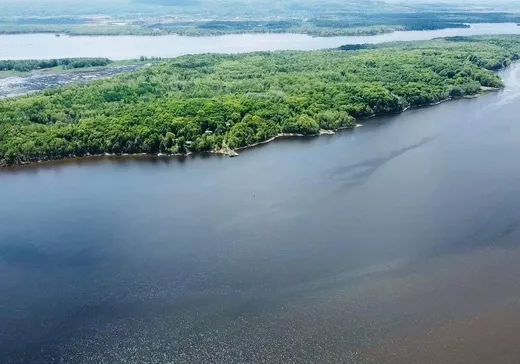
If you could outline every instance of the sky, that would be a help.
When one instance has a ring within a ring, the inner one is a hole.
[[[199,4],[194,7],[171,7],[165,8],[180,11],[180,9],[194,9],[211,12],[215,10],[220,13],[227,8],[237,10],[241,10],[241,4],[251,12],[255,11],[255,4],[262,3],[262,8],[283,9],[293,9],[286,4],[307,5],[312,4],[313,9],[330,8],[345,10],[362,11],[368,10],[385,11],[392,9],[399,9],[399,4],[404,6],[411,5],[439,3],[451,5],[462,5],[467,6],[471,4],[491,10],[508,10],[520,6],[520,1],[506,0],[0,0],[0,18],[7,18],[13,16],[55,16],[89,14],[107,14],[111,15],[129,12],[144,12],[154,10],[160,13],[161,5],[182,5]],[[389,4],[386,10],[383,2]],[[512,4],[508,6],[498,4]]]

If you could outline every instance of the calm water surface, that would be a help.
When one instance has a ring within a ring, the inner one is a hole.
[[[520,66],[515,66],[502,73],[508,84],[506,90],[476,99],[456,101],[395,116],[374,119],[354,131],[304,140],[281,141],[243,152],[239,158],[197,157],[182,159],[107,159],[42,165],[0,170],[0,363],[450,363],[518,363],[520,346],[520,170],[517,159],[520,152]]]
[[[242,53],[256,51],[295,50],[312,50],[334,48],[345,44],[376,43],[395,41],[427,40],[439,37],[491,34],[520,34],[520,27],[513,23],[501,24],[475,24],[466,29],[449,29],[430,31],[403,31],[374,36],[317,37],[294,34],[253,34],[231,35],[212,37],[192,37],[172,35],[166,36],[101,36],[95,37],[83,36],[69,37],[65,36],[59,37],[49,34],[0,35],[0,59],[45,59],[79,57],[107,57],[114,60],[139,58],[140,56],[173,57],[189,54],[210,53]]]

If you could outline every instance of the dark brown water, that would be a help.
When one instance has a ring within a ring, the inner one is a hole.
[[[506,90],[476,99],[462,100],[369,121],[362,128],[332,136],[278,142],[243,152],[239,158],[197,157],[182,159],[147,158],[86,160],[2,170],[0,174],[0,363],[429,363],[463,364],[518,363],[520,348],[520,173],[517,162],[520,151],[520,65],[505,70]]]

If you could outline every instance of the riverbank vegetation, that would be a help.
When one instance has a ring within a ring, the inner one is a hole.
[[[390,33],[397,31],[426,30],[434,30],[452,28],[468,28],[469,24],[444,21],[404,21],[392,24],[371,24],[332,19],[326,19],[298,20],[292,19],[290,20],[236,20],[188,21],[166,21],[155,23],[138,22],[121,25],[90,25],[34,24],[26,25],[0,24],[0,34],[22,34],[39,33],[62,34],[73,36],[118,36],[123,35],[156,36],[173,34],[188,36],[213,36],[233,34],[261,34],[272,33],[279,34],[283,33],[304,34],[323,37],[340,36],[366,36]]]
[[[461,11],[454,8],[429,8],[424,6],[416,8],[402,8],[382,3],[377,6],[373,4],[364,11],[359,8],[351,12],[331,2],[318,6],[311,6],[310,3],[306,5],[293,6],[292,10],[284,7],[280,9],[274,4],[261,4],[251,13],[246,11],[247,6],[238,6],[243,12],[238,14],[226,12],[210,6],[202,13],[181,15],[183,7],[176,7],[173,15],[167,15],[173,9],[155,4],[153,8],[158,7],[164,9],[164,14],[151,16],[144,12],[138,15],[120,14],[102,17],[98,15],[68,16],[28,16],[8,17],[0,15],[0,34],[49,33],[53,34],[84,35],[161,35],[174,34],[192,36],[207,36],[250,33],[289,33],[306,34],[314,36],[355,36],[372,35],[402,31],[436,30],[440,29],[469,27],[468,23],[513,23],[520,22],[520,16],[513,12],[493,12],[465,10]]]
[[[465,28],[469,27],[468,23],[480,23],[487,22],[496,23],[520,21],[520,16],[506,13],[430,13],[426,13],[370,14],[351,14],[343,16],[338,15],[308,18],[267,19],[251,19],[247,18],[210,20],[158,18],[142,18],[137,20],[127,19],[95,21],[91,23],[66,23],[60,22],[52,23],[52,19],[41,18],[41,23],[34,19],[29,22],[18,21],[14,23],[8,21],[0,22],[0,34],[12,34],[43,33],[91,36],[104,35],[112,36],[123,35],[163,35],[174,34],[190,36],[211,36],[231,34],[258,33],[283,33],[304,34],[323,37],[336,36],[362,36],[382,34],[397,31],[409,31],[434,30],[452,28]]]
[[[115,61],[105,58],[82,58],[39,60],[16,60],[0,61],[0,79],[11,77],[27,77],[35,73],[48,75],[53,74],[73,73],[96,72],[113,69],[120,69],[125,68],[125,72],[135,71],[140,68],[161,62],[162,58],[158,57],[147,57],[141,56],[140,59],[134,59]],[[114,71],[115,75],[120,72]]]
[[[59,67],[66,69],[76,69],[92,67],[103,67],[108,65],[113,62],[106,58],[68,58],[64,59],[36,60],[0,60],[0,71],[7,71],[28,72],[33,70],[48,69]]]
[[[302,52],[269,52],[240,55],[203,55],[187,56],[165,61],[150,67],[112,79],[54,89],[21,98],[0,101],[0,159],[4,165],[51,159],[107,153],[182,153],[233,149],[264,141],[282,133],[315,135],[322,129],[332,130],[353,127],[356,119],[396,112],[453,98],[478,94],[482,87],[502,87],[501,79],[489,71],[506,66],[520,57],[520,36],[502,36],[497,37],[454,38],[424,42],[396,43],[371,46],[367,49]]]

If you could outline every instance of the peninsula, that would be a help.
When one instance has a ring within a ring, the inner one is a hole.
[[[108,80],[47,90],[37,94],[0,102],[0,160],[2,165],[19,164],[99,154],[184,154],[194,152],[229,151],[266,141],[280,134],[317,135],[321,131],[355,127],[356,120],[376,115],[400,112],[408,108],[433,104],[452,98],[476,95],[484,88],[501,88],[503,82],[492,71],[503,68],[520,57],[520,36],[484,36],[470,38],[458,37],[422,42],[399,43],[341,48],[336,50],[303,52],[268,52],[237,55],[194,55],[163,61],[155,65]]]

